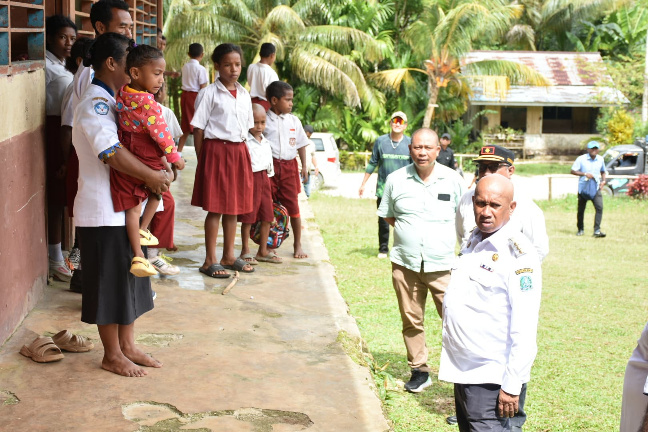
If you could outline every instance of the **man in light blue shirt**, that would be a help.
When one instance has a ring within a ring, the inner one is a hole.
[[[591,200],[595,208],[594,237],[602,238],[606,236],[600,229],[603,211],[603,201],[601,191],[606,182],[607,171],[606,171],[604,159],[599,154],[600,146],[597,141],[590,141],[587,145],[587,154],[583,154],[576,159],[571,169],[571,174],[580,176],[578,187],[577,236],[582,236],[584,233],[584,214],[587,202]],[[587,196],[584,192],[590,180],[596,182],[597,189],[594,197]]]
[[[414,132],[409,148],[413,163],[394,172],[387,177],[382,199],[377,214],[394,227],[394,242],[390,257],[392,262],[392,279],[398,300],[403,326],[403,335],[408,355],[408,363],[412,371],[411,379],[405,386],[406,391],[418,393],[431,384],[429,376],[430,369],[427,364],[428,352],[425,341],[424,324],[425,305],[428,289],[432,293],[438,314],[442,315],[443,296],[450,279],[450,271],[454,257],[456,238],[454,230],[455,213],[465,189],[461,176],[454,170],[436,162],[440,149],[438,137],[434,131],[426,128]]]

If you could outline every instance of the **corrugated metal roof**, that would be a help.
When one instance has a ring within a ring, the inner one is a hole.
[[[546,87],[524,86],[512,86],[505,98],[501,98],[497,95],[484,95],[482,89],[476,85],[473,89],[474,94],[470,98],[472,103],[483,105],[540,106],[608,106],[630,103],[627,99],[619,90],[595,84],[611,81],[600,53],[511,51],[473,51],[467,55],[461,64],[467,64],[484,60],[506,60],[521,63],[532,68],[543,75],[551,82],[552,86]]]

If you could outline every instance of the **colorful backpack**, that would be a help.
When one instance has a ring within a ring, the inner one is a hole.
[[[289,237],[289,231],[288,223],[289,217],[286,208],[276,201],[273,204],[274,216],[274,220],[271,224],[269,235],[267,241],[267,246],[272,249],[278,248],[283,242],[283,241]],[[261,226],[260,222],[256,222],[251,226],[250,237],[256,244],[260,244],[261,240],[260,230]]]

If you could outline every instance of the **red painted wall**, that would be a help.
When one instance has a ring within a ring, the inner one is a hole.
[[[45,211],[45,161],[44,128],[40,127],[29,132],[25,132],[0,143],[0,270],[2,275],[0,285],[0,345],[8,338],[39,299],[47,283],[48,268]]]

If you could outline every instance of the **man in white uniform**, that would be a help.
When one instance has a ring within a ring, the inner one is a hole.
[[[539,207],[526,195],[516,191],[514,199],[517,204],[516,210],[511,219],[511,223],[516,225],[520,231],[533,243],[541,261],[546,257],[549,251],[549,242],[546,230],[544,215]],[[515,171],[514,162],[515,157],[513,151],[496,145],[489,145],[481,148],[479,157],[473,160],[478,163],[478,179],[482,178],[495,173],[500,174],[510,179]],[[461,245],[465,244],[472,231],[476,226],[473,210],[472,200],[476,189],[472,189],[464,194],[457,211],[455,223],[458,241]]]
[[[648,324],[646,324],[637,345],[627,365],[624,381],[620,432],[641,432],[648,431]]]
[[[455,403],[459,430],[463,432],[500,431],[519,431],[527,418],[523,409],[526,393],[526,384],[530,378],[530,370],[537,352],[536,337],[542,282],[540,261],[531,243],[509,220],[516,207],[512,182],[500,174],[483,178],[478,184],[473,201],[477,229],[473,231],[456,262],[443,304],[443,342],[438,379],[454,383]]]

